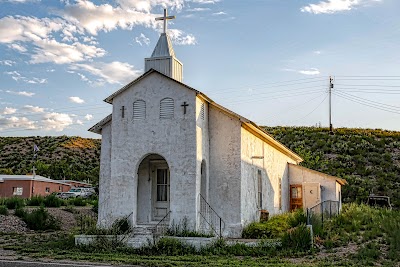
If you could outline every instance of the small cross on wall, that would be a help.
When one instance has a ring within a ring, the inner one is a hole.
[[[186,103],[186,101],[181,105],[184,109],[184,114],[186,114],[187,109],[186,108],[190,105]]]

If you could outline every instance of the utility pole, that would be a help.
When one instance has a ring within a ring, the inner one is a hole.
[[[329,122],[330,134],[333,134],[332,120],[331,115],[331,108],[332,104],[331,101],[332,97],[331,96],[332,90],[334,87],[333,80],[332,76],[329,76]]]

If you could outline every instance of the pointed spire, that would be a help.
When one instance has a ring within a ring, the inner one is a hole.
[[[164,27],[159,39],[150,58],[145,58],[145,71],[152,69],[154,69],[172,78],[181,82],[183,74],[183,66],[181,62],[176,58],[172,43],[168,35],[167,30],[167,21],[175,18],[175,16],[168,16],[167,10],[165,8],[163,17],[156,18],[157,21],[162,20],[164,21]]]

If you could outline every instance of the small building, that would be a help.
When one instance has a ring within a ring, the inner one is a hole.
[[[65,180],[55,180],[38,175],[0,175],[0,197],[11,197],[16,196],[24,198],[29,198],[36,195],[46,196],[51,194],[61,192],[68,192],[71,188],[76,187],[88,187],[89,184],[77,181]]]

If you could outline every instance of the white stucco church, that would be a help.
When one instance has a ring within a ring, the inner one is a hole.
[[[259,220],[261,212],[267,211],[271,215],[291,210],[300,207],[310,207],[326,200],[341,201],[341,185],[345,184],[344,180],[304,168],[298,165],[302,161],[301,157],[276,140],[253,122],[227,109],[211,100],[208,96],[182,82],[183,76],[183,65],[176,57],[165,27],[169,17],[164,11],[164,29],[150,58],[145,58],[145,73],[105,99],[106,103],[112,104],[113,110],[111,114],[88,130],[102,135],[99,189],[99,212],[98,225],[104,227],[111,225],[116,219],[130,215],[129,220],[133,226],[154,225],[162,220],[176,224],[185,219],[193,230],[219,228],[216,213],[223,223],[220,230],[223,236],[232,237],[239,237],[243,228],[251,222]]]

